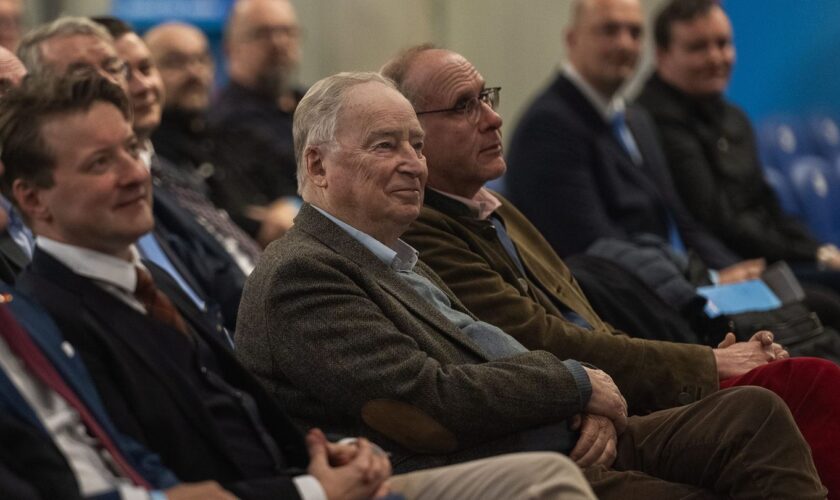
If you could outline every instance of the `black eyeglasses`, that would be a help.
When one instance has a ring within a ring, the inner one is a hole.
[[[428,114],[448,112],[456,112],[463,113],[464,117],[471,123],[474,124],[478,122],[481,115],[481,103],[485,104],[489,106],[491,110],[495,110],[499,104],[501,87],[493,87],[482,90],[477,96],[461,102],[450,108],[444,109],[424,111],[415,113],[418,116]]]

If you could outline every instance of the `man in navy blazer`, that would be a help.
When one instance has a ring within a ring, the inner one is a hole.
[[[638,107],[625,104],[618,91],[635,71],[641,48],[643,18],[638,0],[617,0],[601,1],[583,0],[573,2],[571,24],[565,36],[569,59],[555,79],[529,106],[514,133],[508,156],[507,184],[513,201],[534,224],[562,257],[584,252],[596,241],[603,238],[626,240],[639,233],[655,234],[667,243],[675,230],[687,249],[693,249],[706,264],[717,269],[737,264],[740,259],[694,221],[675,194],[650,118]],[[623,133],[633,143],[630,150],[615,133],[618,122],[624,120]]]
[[[208,498],[230,498],[214,483],[178,487],[178,478],[160,463],[159,458],[130,438],[117,431],[107,414],[85,367],[71,344],[64,340],[60,332],[47,313],[10,287],[0,282],[0,328],[5,330],[20,325],[68,386],[111,439],[133,469],[158,490],[165,490],[169,499],[198,497],[203,494]],[[50,423],[44,422],[16,382],[21,376],[36,380],[27,370],[8,371],[7,364],[11,358],[4,358],[0,363],[0,432],[4,445],[0,453],[0,463],[6,474],[0,472],[0,485],[11,484],[16,478],[21,496],[30,492],[45,498],[80,498],[82,479],[73,472],[90,470],[79,466],[78,460],[89,460],[89,456],[98,456],[98,452],[67,456],[54,438]],[[123,498],[124,489],[132,490],[116,481],[114,490],[97,493],[96,498]],[[4,344],[5,331],[0,336],[0,341]],[[44,383],[41,387],[49,391]]]

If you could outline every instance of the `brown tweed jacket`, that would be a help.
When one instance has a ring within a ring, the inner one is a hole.
[[[718,379],[712,349],[703,346],[630,338],[602,321],[592,308],[568,269],[535,227],[507,200],[496,194],[503,203],[496,213],[502,220],[519,253],[527,274],[522,274],[497,239],[491,221],[477,220],[466,205],[427,189],[422,214],[404,235],[405,240],[420,251],[422,260],[438,274],[468,309],[484,321],[498,326],[529,348],[547,350],[562,359],[570,358],[593,364],[611,375],[627,400],[631,412],[641,414],[692,402],[718,390]],[[564,319],[561,311],[566,308],[575,311],[595,328],[591,332]]]
[[[328,432],[368,436],[392,451],[394,463],[417,453],[442,456],[538,426],[554,424],[582,411],[582,400],[571,374],[557,357],[541,350],[489,362],[476,345],[366,248],[315,209],[305,203],[289,234],[269,246],[246,284],[237,324],[237,356],[284,404],[301,425],[318,426]],[[445,285],[421,262],[414,270],[426,275],[451,295]],[[425,466],[447,462],[430,457]],[[557,449],[565,449],[570,443],[560,443]],[[462,308],[453,295],[452,302]]]

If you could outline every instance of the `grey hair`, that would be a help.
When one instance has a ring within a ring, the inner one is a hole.
[[[389,88],[397,90],[393,81],[375,72],[343,72],[325,78],[313,84],[298,105],[294,115],[293,129],[294,145],[297,167],[298,193],[302,195],[306,182],[306,163],[305,152],[307,147],[314,145],[334,144],[338,118],[349,91],[355,86],[371,82],[378,82]]]
[[[67,17],[59,18],[49,23],[43,24],[28,32],[22,39],[17,50],[18,57],[30,73],[37,73],[49,70],[43,59],[43,55],[40,46],[43,42],[54,37],[78,35],[90,35],[101,39],[113,45],[113,38],[103,26],[85,17]]]

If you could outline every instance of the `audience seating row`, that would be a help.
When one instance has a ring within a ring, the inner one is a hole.
[[[816,113],[806,116],[777,115],[764,120],[758,127],[758,136],[760,153],[765,165],[764,169],[765,179],[774,190],[783,209],[803,221],[820,240],[840,245],[840,127],[836,118],[826,113]]]

